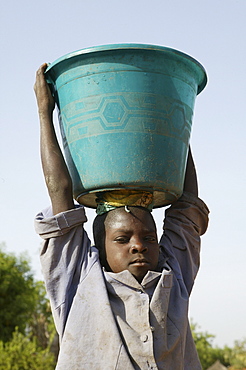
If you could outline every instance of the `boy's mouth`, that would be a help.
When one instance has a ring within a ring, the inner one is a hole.
[[[143,258],[139,258],[135,259],[131,262],[129,263],[132,264],[137,264],[142,265],[149,264],[149,261]]]

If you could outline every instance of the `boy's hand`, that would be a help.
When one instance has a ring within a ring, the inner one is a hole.
[[[52,95],[48,84],[45,78],[44,73],[47,67],[47,63],[43,63],[37,71],[36,74],[36,79],[34,87],[34,89],[36,96],[39,114],[40,115],[52,115],[52,113],[55,107],[55,101]]]

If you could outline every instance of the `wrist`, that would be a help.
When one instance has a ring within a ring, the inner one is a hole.
[[[47,109],[48,108],[44,109],[38,109],[38,113],[40,120],[43,119],[52,119],[53,115],[53,110],[51,109]]]

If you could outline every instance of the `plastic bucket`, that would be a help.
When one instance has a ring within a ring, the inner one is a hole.
[[[46,73],[47,81],[52,85],[55,98],[58,107],[65,154],[68,166],[73,182],[75,199],[86,206],[95,207],[95,192],[112,189],[140,189],[154,192],[154,208],[169,204],[178,198],[182,193],[195,98],[205,87],[207,80],[205,70],[196,60],[179,51],[159,46],[132,44],[121,44],[95,47],[81,50],[63,56],[49,66]]]

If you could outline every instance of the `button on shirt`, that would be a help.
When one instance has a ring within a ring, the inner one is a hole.
[[[188,307],[189,297],[199,266],[200,237],[206,230],[208,219],[208,209],[201,200],[187,194],[183,196],[166,211],[164,233],[161,239],[160,264],[158,271],[149,271],[140,285],[127,270],[116,274],[102,270],[97,249],[91,245],[82,223],[86,221],[83,206],[54,216],[47,211],[40,213],[36,219],[36,230],[44,240],[41,255],[42,268],[56,326],[60,339],[60,350],[56,370],[89,370],[121,370],[146,369],[201,370],[197,354],[188,323]]]

